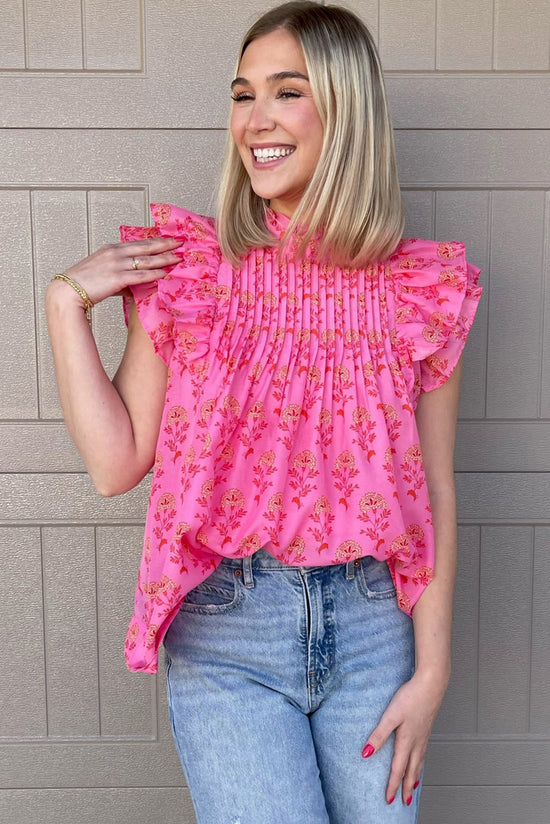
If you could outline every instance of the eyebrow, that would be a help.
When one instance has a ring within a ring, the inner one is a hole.
[[[281,71],[267,77],[267,81],[272,84],[289,79],[300,79],[309,82],[309,78],[301,72],[295,71]],[[231,90],[237,85],[251,85],[247,79],[243,77],[236,77],[231,84]]]

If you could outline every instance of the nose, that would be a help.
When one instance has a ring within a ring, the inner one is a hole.
[[[257,132],[265,130],[271,130],[276,126],[270,108],[269,103],[258,98],[255,99],[249,111],[248,128],[251,131]]]

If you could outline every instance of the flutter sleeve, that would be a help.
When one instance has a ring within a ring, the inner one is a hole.
[[[457,364],[473,322],[482,291],[478,283],[480,270],[466,261],[464,244],[457,242],[440,242],[413,239],[403,241],[389,261],[395,293],[395,330],[399,345],[411,362],[422,391],[430,391],[444,384]]]
[[[175,348],[189,360],[203,356],[208,349],[210,336],[215,316],[217,276],[221,258],[213,220],[169,204],[153,203],[151,209],[155,226],[149,227],[120,226],[121,241],[130,241],[159,236],[173,237],[181,241],[181,245],[173,251],[182,258],[180,262],[170,267],[166,267],[167,275],[159,280],[130,287],[140,319],[154,346],[155,350],[165,363],[169,366]],[[129,298],[124,300],[125,319],[128,323]]]

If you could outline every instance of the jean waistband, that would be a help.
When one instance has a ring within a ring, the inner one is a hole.
[[[245,571],[256,569],[270,569],[293,570],[305,573],[319,569],[332,569],[345,568],[346,572],[346,577],[353,578],[356,570],[361,564],[361,559],[333,565],[301,566],[288,565],[280,561],[264,549],[260,549],[250,556],[243,558],[224,558],[222,562],[223,564],[233,568],[239,568]]]

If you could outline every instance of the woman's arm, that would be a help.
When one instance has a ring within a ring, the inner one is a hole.
[[[394,730],[396,734],[394,756],[386,794],[388,802],[394,798],[402,781],[402,798],[408,804],[420,775],[430,733],[449,681],[451,662],[451,631],[457,548],[455,499],[453,461],[461,367],[461,360],[445,384],[437,389],[420,395],[416,414],[432,512],[435,540],[435,572],[433,580],[426,589],[413,609],[413,619],[416,655],[415,676],[398,690],[368,740],[376,752]]]
[[[166,386],[166,366],[154,351],[153,346],[141,324],[134,303],[130,314],[127,343],[121,364],[113,381],[109,379],[101,363],[96,345],[78,293],[64,281],[56,280],[49,285],[46,301],[47,316],[62,409],[70,433],[99,492],[107,496],[125,492],[140,481],[152,465]],[[94,304],[111,295],[119,293],[130,284],[145,282],[165,276],[162,266],[172,265],[180,259],[171,252],[179,243],[169,238],[157,238],[105,247],[69,269],[66,273],[84,288]],[[139,270],[132,269],[133,256],[139,259]]]

